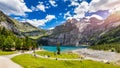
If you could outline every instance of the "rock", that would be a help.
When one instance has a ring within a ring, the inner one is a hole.
[[[81,18],[79,21],[73,18],[74,19],[70,19],[68,20],[63,24],[58,26],[53,29],[51,34],[50,36],[43,39],[41,40],[47,40],[48,45],[55,45],[57,43],[61,43],[61,45],[69,45],[78,46],[82,44],[88,45],[92,45],[94,43],[105,34],[112,29],[120,25],[120,14],[116,13],[114,14],[110,14],[112,15],[108,16],[108,18],[104,20],[101,20],[96,17],[86,18]],[[115,17],[114,20],[111,18]],[[113,26],[114,25],[116,26]]]

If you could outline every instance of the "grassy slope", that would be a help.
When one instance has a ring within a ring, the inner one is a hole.
[[[16,53],[13,51],[0,51],[0,55],[10,55]]]
[[[36,58],[32,56],[27,54],[22,54],[24,55],[15,56],[17,57],[12,58],[13,61],[21,65],[25,68],[120,68],[119,66],[115,66],[111,64],[106,64],[99,62],[92,61],[88,60],[76,61],[64,61],[52,60],[46,59]]]
[[[100,37],[100,39],[94,44],[100,44],[107,43],[107,44],[116,42],[120,42],[120,26],[118,26],[118,27],[111,30]]]
[[[101,38],[97,40],[94,44],[94,46],[90,46],[90,48],[100,50],[109,50],[113,49],[117,52],[120,52],[120,26],[118,26],[118,27],[111,30],[105,34],[101,36]]]
[[[75,54],[70,53],[72,54],[64,53],[60,54],[62,55],[57,55],[53,52],[41,51],[38,52],[35,52],[38,54],[43,56],[47,55],[51,57],[58,58],[79,58],[79,55]]]
[[[22,32],[29,32],[38,30],[40,30],[34,27],[29,25],[30,24],[19,23],[17,20],[13,19],[12,19],[17,28]]]
[[[0,22],[4,22],[5,21],[10,23],[14,23],[13,22],[10,18],[11,17],[6,16],[1,10],[0,13]]]
[[[112,52],[112,50],[117,52],[120,53],[120,42],[115,42],[117,43],[104,44],[93,46],[88,47],[96,50],[111,50]]]

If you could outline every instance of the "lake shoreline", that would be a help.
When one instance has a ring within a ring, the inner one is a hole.
[[[87,46],[60,46],[60,48],[61,52],[68,51],[77,50],[75,49],[83,48],[87,48]],[[57,46],[40,46],[43,48],[40,48],[51,52],[56,52],[57,51],[56,47],[57,49]]]

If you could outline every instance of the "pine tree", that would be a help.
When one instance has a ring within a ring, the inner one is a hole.
[[[58,43],[57,46],[57,54],[60,55],[60,43]]]

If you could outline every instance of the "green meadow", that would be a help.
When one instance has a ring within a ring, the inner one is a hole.
[[[25,68],[120,68],[120,66],[118,66],[111,64],[107,64],[100,62],[99,62],[88,60],[73,61],[68,60],[70,61],[66,60],[67,61],[59,60],[54,60],[46,59],[38,58],[28,54],[24,54],[17,56],[12,58],[12,59],[14,62],[19,64]]]
[[[10,55],[15,53],[15,51],[0,51],[0,55]]]
[[[70,58],[68,59],[75,58],[79,58],[81,57],[77,54],[69,53],[62,53],[59,55],[57,55],[57,54],[53,52],[43,51],[39,51],[37,52],[36,53],[36,54],[44,56],[48,56],[54,58]]]

